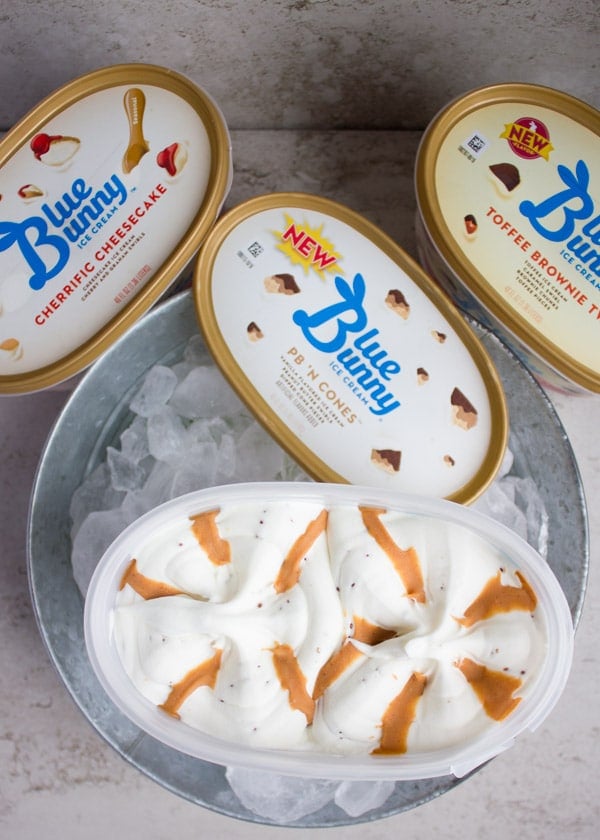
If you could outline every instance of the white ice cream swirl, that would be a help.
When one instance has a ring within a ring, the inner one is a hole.
[[[114,633],[121,660],[134,685],[148,699],[191,726],[221,738],[259,747],[312,749],[344,753],[425,751],[467,741],[510,714],[527,691],[542,663],[546,641],[544,623],[536,608],[536,596],[523,576],[486,541],[464,528],[444,521],[342,504],[327,510],[313,502],[273,503],[245,503],[175,521],[161,536],[142,545],[123,578],[114,615]]]

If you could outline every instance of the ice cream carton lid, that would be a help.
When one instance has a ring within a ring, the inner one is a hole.
[[[316,480],[374,486],[468,503],[482,493],[496,475],[504,455],[508,431],[507,409],[502,385],[493,364],[475,333],[443,294],[410,257],[384,233],[359,214],[329,199],[298,193],[281,193],[255,197],[228,212],[209,233],[197,260],[194,278],[194,300],[206,343],[231,386],[278,443]]]
[[[452,101],[429,124],[418,151],[415,176],[418,209],[431,243],[446,265],[491,316],[561,375],[585,390],[600,392],[600,355],[597,350],[600,309],[600,111],[569,95],[544,86],[513,83],[476,89]]]
[[[183,76],[161,67],[141,63],[111,66],[75,79],[36,106],[0,142],[0,394],[21,393],[47,388],[79,372],[104,351],[164,293],[190,261],[217,218],[232,180],[231,147],[227,126],[218,107],[209,95]]]

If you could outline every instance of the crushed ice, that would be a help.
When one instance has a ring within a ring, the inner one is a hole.
[[[105,460],[90,472],[73,496],[70,505],[73,575],[83,596],[97,562],[117,535],[137,518],[168,499],[205,487],[244,481],[308,481],[308,477],[269,436],[234,393],[212,361],[199,334],[189,339],[180,362],[172,366],[153,365],[128,405],[133,417],[115,445],[107,447]],[[257,815],[284,824],[295,822],[332,802],[353,818],[384,805],[396,786],[393,782],[335,782],[319,779],[304,779],[246,771],[239,768],[227,768],[226,778],[242,805]],[[548,516],[533,479],[512,474],[513,454],[508,450],[497,479],[472,506],[511,528],[528,541],[544,558],[547,554]]]

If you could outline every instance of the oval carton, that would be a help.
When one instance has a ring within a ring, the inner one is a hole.
[[[221,113],[209,96],[186,78],[164,68],[140,64],[108,67],[72,81],[37,106],[0,142],[0,393],[27,392],[49,387],[79,372],[105,350],[164,293],[186,266],[216,220],[232,179],[229,135]]]
[[[495,476],[505,451],[508,423],[503,389],[491,360],[472,330],[440,290],[390,238],[358,214],[330,200],[302,194],[282,193],[251,199],[228,213],[211,232],[200,254],[195,271],[194,290],[197,312],[209,349],[233,388],[277,441],[316,480],[369,485],[469,502],[482,492]]]
[[[426,130],[416,160],[419,253],[422,264],[463,309],[502,338],[542,383],[566,393],[600,393],[600,354],[597,349],[600,326],[600,113],[589,105],[550,88],[523,84],[505,84],[475,90],[452,102],[437,115]]]

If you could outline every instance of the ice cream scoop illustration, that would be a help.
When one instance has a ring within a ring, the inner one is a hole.
[[[131,88],[125,93],[123,103],[128,120],[130,133],[129,142],[123,157],[122,166],[124,174],[130,173],[140,162],[142,158],[149,150],[149,145],[143,134],[143,122],[146,100],[143,91],[137,88]]]

